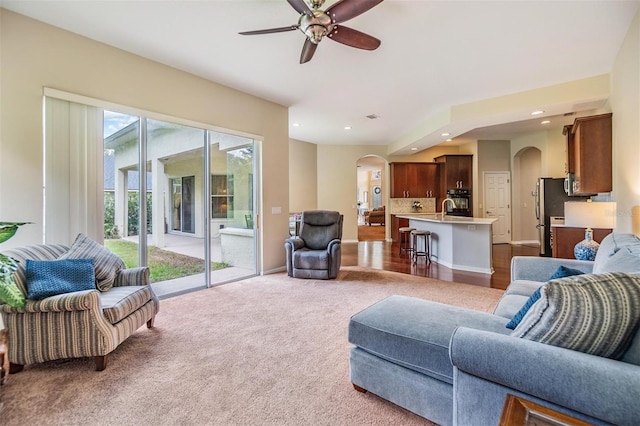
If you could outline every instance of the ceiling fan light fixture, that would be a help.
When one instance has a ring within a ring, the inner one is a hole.
[[[310,41],[315,44],[318,44],[327,33],[327,29],[323,26],[319,25],[311,25],[303,31]]]
[[[306,63],[311,60],[320,41],[326,36],[337,42],[348,46],[366,50],[376,50],[382,43],[376,38],[356,30],[342,26],[340,24],[362,14],[383,1],[384,0],[339,0],[324,11],[319,9],[326,0],[286,0],[289,4],[299,15],[298,24],[285,27],[273,28],[263,30],[245,31],[239,33],[243,35],[254,35],[267,34],[300,30],[306,37],[300,57],[300,64]]]

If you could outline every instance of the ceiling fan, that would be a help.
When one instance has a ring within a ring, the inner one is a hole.
[[[381,41],[365,33],[340,25],[341,23],[353,18],[367,11],[384,0],[340,0],[323,11],[319,9],[326,0],[309,0],[311,7],[303,0],[286,0],[300,15],[298,24],[284,27],[242,32],[238,33],[244,35],[256,35],[292,31],[299,29],[307,36],[300,57],[300,64],[306,63],[311,60],[319,43],[325,36],[340,43],[353,47],[368,50],[374,50],[380,46]]]

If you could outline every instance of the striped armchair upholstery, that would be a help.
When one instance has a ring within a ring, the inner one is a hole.
[[[40,300],[27,300],[25,308],[14,308],[0,302],[0,311],[5,327],[9,332],[8,350],[7,354],[10,362],[10,373],[21,371],[24,365],[66,358],[94,357],[98,372],[106,367],[108,354],[146,322],[148,329],[152,327],[155,316],[159,310],[159,300],[149,285],[149,269],[143,268],[120,269],[115,277],[113,287],[107,291],[89,290],[57,295]],[[68,251],[69,247],[63,245],[47,244],[8,250],[3,253],[20,261],[20,266],[14,275],[16,283],[23,293],[27,295],[25,269],[26,259],[41,260],[55,260]]]

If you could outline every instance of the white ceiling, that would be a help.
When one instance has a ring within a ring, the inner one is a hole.
[[[305,35],[298,31],[256,36],[242,36],[237,32],[297,24],[298,15],[285,0],[115,1],[20,1],[0,0],[3,7],[133,53],[290,107],[290,138],[321,144],[392,144],[412,132],[432,116],[453,106],[609,73],[640,1],[587,0],[555,1],[474,1],[388,0],[344,24],[378,38],[383,42],[376,51],[359,50],[323,39],[309,64],[298,64]],[[515,124],[507,128],[492,125],[469,135],[453,136],[501,139],[523,130]],[[379,115],[375,121],[365,118],[370,114]],[[336,1],[326,0],[323,10]],[[528,119],[528,126],[540,123]]]

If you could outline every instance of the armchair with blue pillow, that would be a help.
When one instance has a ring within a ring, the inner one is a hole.
[[[537,257],[513,257],[511,270],[512,281],[492,314],[401,296],[391,296],[354,315],[349,322],[350,360],[351,380],[356,390],[371,392],[441,425],[499,425],[507,395],[511,394],[596,425],[636,425],[640,416],[640,274],[640,239],[630,234],[609,234],[601,243],[595,261]]]
[[[107,355],[145,323],[151,328],[159,308],[159,300],[149,284],[149,271],[147,267],[126,268],[122,260],[103,246],[85,236],[81,233],[70,247],[58,244],[48,244],[29,246],[5,251],[3,254],[19,261],[14,274],[15,288],[10,295],[4,295],[0,301],[0,312],[5,328],[9,330],[8,353],[11,374],[21,371],[25,365],[66,358],[93,357],[98,372],[107,366]]]

